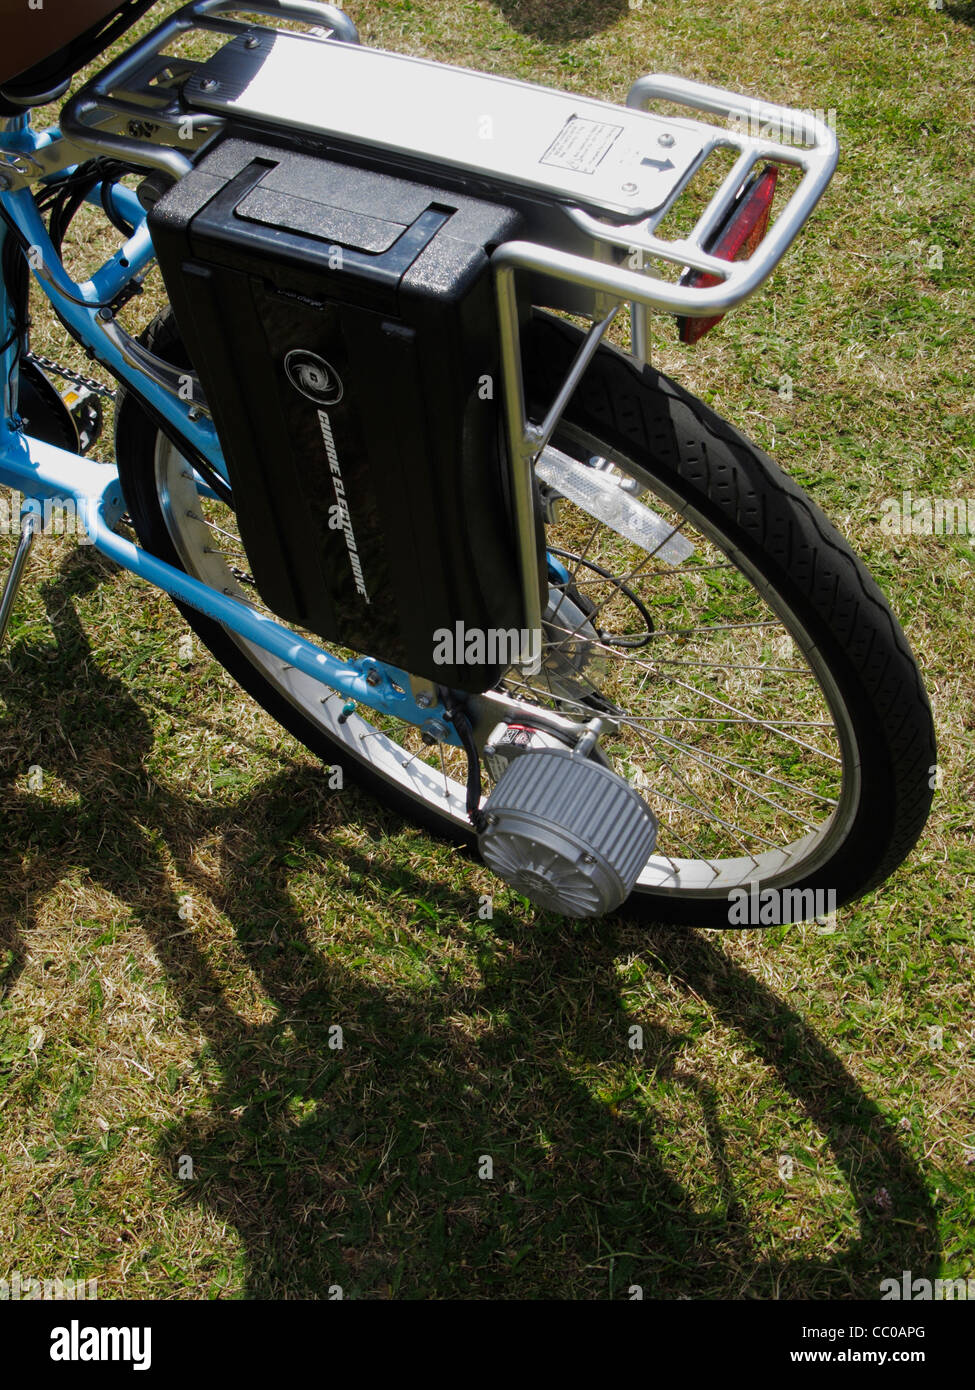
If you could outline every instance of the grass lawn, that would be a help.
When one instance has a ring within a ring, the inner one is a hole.
[[[655,362],[747,432],[803,484],[867,560],[918,652],[938,723],[941,783],[930,824],[910,860],[879,892],[838,914],[835,932],[809,925],[719,934],[645,928],[620,920],[578,925],[534,911],[490,876],[346,785],[342,791],[210,661],[164,596],[63,539],[38,542],[0,665],[0,1276],[97,1278],[100,1298],[324,1298],[337,1286],[350,1298],[627,1299],[634,1284],[649,1298],[875,1298],[889,1276],[975,1278],[975,1115],[973,1111],[973,552],[969,535],[890,535],[879,525],[885,498],[975,498],[973,236],[975,232],[975,5],[944,0],[768,0],[752,7],[642,0],[364,0],[351,10],[365,42],[622,101],[636,75],[664,70],[831,115],[843,150],[833,185],[771,286],[691,350],[660,320]],[[36,349],[83,367],[37,303]]]

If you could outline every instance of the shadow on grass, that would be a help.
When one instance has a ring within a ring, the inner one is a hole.
[[[562,0],[554,4],[549,0],[493,0],[496,6],[510,25],[518,31],[548,42],[563,43],[585,38],[612,26],[630,10],[629,0]],[[651,0],[644,0],[648,8]]]
[[[860,1233],[834,1255],[807,1258],[742,1197],[720,1117],[719,1094],[682,1062],[694,1039],[663,1026],[646,1027],[642,1057],[650,1099],[596,1100],[580,1075],[590,1065],[633,1062],[616,963],[634,940],[623,924],[556,924],[524,914],[472,922],[472,898],[419,877],[411,854],[388,847],[382,867],[327,832],[336,814],[335,793],[308,767],[272,777],[230,807],[192,804],[159,788],[143,766],[152,742],[150,724],[123,685],[99,671],[74,610],[74,599],[109,573],[99,556],[81,551],[44,596],[57,640],[53,649],[17,646],[0,669],[4,885],[16,908],[3,927],[7,987],[15,984],[30,933],[31,907],[74,866],[130,905],[165,970],[182,1014],[205,1034],[213,1078],[208,1112],[175,1121],[157,1148],[157,1201],[198,1204],[234,1226],[244,1247],[246,1293],[253,1298],[323,1298],[334,1284],[359,1297],[626,1298],[633,1283],[648,1297],[876,1297],[882,1276],[934,1272],[939,1246],[935,1218],[921,1175],[879,1109],[797,1012],[724,954],[720,939],[652,929],[640,937],[646,970],[701,999],[761,1057],[794,1104],[825,1135],[851,1195]],[[351,954],[340,921],[332,929],[294,906],[294,854],[321,854],[322,877],[344,893],[357,884],[361,916],[398,952],[388,903],[432,905],[430,960],[413,956],[414,982],[387,987],[368,974],[369,957]],[[233,1008],[194,932],[185,932],[150,832],[162,837],[186,881],[195,881],[227,918],[276,1014],[266,1025],[248,1022]],[[15,773],[35,761],[77,787],[81,803],[64,811],[15,788]],[[667,1154],[692,1132],[706,1136],[707,1171],[692,1192],[668,1171]],[[377,835],[402,824],[347,790],[342,812]],[[191,861],[193,844],[217,835],[220,871],[203,879]],[[478,969],[472,986],[449,966],[458,951]],[[194,1158],[193,1182],[176,1178],[180,1155]],[[343,1030],[343,1049],[330,1049],[334,1024]],[[493,1160],[493,1179],[478,1177],[485,1155]]]

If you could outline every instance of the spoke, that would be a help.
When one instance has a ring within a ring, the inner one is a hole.
[[[688,717],[691,722],[726,722],[745,723],[762,728],[835,763],[840,764],[841,759],[808,743],[804,740],[782,732],[784,727],[811,727],[834,728],[830,721],[785,721],[772,718],[762,719],[752,715],[706,691],[674,677],[668,677],[671,683],[727,710],[733,711],[727,721],[716,720],[708,721]],[[659,674],[654,666],[634,656],[625,658],[631,665],[652,675]],[[643,722],[658,721],[660,717],[649,716],[645,719],[624,715],[621,721],[635,726]],[[602,643],[589,641],[593,648],[616,655],[612,650]]]
[[[741,664],[733,661],[723,662],[688,661],[670,658],[654,657],[656,663],[662,665],[688,667],[701,667],[728,670],[748,670],[795,674],[807,674],[808,668],[803,667],[795,668],[768,665],[763,663],[757,664]]]
[[[667,834],[690,851],[695,863],[705,863],[711,869],[713,878],[720,876],[720,871],[711,860],[702,857],[696,847],[686,839],[667,822],[665,828]],[[694,808],[685,806],[675,798],[659,793],[661,798],[681,807],[686,810],[694,811]],[[675,874],[679,877],[679,870],[671,856],[663,852],[661,856],[668,860]],[[658,820],[658,824],[664,823]]]
[[[629,585],[632,580],[643,572],[647,563],[658,553],[660,549],[682,530],[687,523],[687,518],[681,518],[680,522],[659,543],[652,551],[647,552],[637,567],[624,577],[614,578],[614,586],[610,593],[597,604],[593,612],[584,616],[583,620],[573,631],[571,635],[576,635],[586,623],[591,623],[611,599],[614,593],[619,593],[621,585]]]
[[[542,672],[544,674],[548,688],[550,698],[554,700],[556,698],[555,693],[552,687],[550,674],[543,665]]]
[[[756,776],[803,796],[834,806],[838,805],[838,799],[823,794],[811,791],[762,771],[708,750],[699,755],[721,763],[725,763],[751,775]],[[684,749],[688,756],[695,758],[695,754],[687,745],[648,730],[649,735],[659,739],[673,747]]]
[[[809,675],[809,667],[788,667],[771,665],[767,663],[745,664],[732,660],[724,662],[710,661],[691,661],[653,656],[653,662],[658,665],[741,671],[757,671],[787,674]],[[626,648],[619,648],[612,643],[585,638],[586,643],[594,649],[623,661],[640,661]],[[541,644],[542,650],[564,648],[568,640],[579,635],[582,628],[569,629],[558,627],[556,631],[565,635],[557,639],[544,640]],[[553,626],[550,619],[547,626]]]
[[[644,732],[642,726],[652,723],[741,724],[763,728],[805,748],[838,765],[843,762],[840,758],[781,732],[784,728],[795,727],[834,728],[829,721],[779,721],[774,725],[760,723],[752,718],[708,717],[674,714],[650,716],[630,716],[621,711],[608,715],[622,727],[631,727],[636,734]],[[591,718],[600,712],[568,696],[558,695],[551,698],[558,704]],[[768,774],[727,759],[720,759],[743,770],[799,792],[804,790]],[[537,702],[541,691],[522,682],[511,682],[514,693],[520,689]],[[808,792],[802,792],[808,796],[836,805],[834,798]],[[676,740],[674,746],[686,749],[687,745]]]
[[[673,684],[723,709],[730,710],[733,716],[743,716],[740,720],[736,718],[734,722],[745,722],[765,729],[818,755],[830,758],[838,764],[841,760],[790,734],[783,734],[774,720],[758,718],[710,693],[676,678],[670,678]],[[634,659],[635,664],[653,672],[653,667],[646,667],[646,663]],[[834,727],[820,724],[819,727]]]
[[[599,712],[569,696],[557,695],[553,692],[549,697],[554,703],[570,707],[575,711],[586,715],[587,719],[593,718]],[[513,691],[522,690],[538,704],[540,697],[545,698],[545,692],[528,685],[523,680],[513,682]]]
[[[693,577],[714,571],[727,569],[736,570],[737,567],[730,562],[718,562],[707,565],[693,565],[686,562],[678,567],[672,566],[651,570],[642,570],[639,576],[641,580],[656,578],[684,578]],[[608,584],[618,585],[619,581],[614,576],[605,576],[593,573],[592,578],[584,581],[585,585]]]
[[[669,739],[662,735],[650,732],[649,736],[662,742],[670,747],[682,749],[687,757],[714,772],[742,790],[766,803],[790,818],[796,820],[809,830],[816,831],[819,827],[764,794],[750,787],[744,782],[717,768],[714,764],[707,761],[705,757],[694,753],[681,744]],[[747,767],[744,771],[751,771]]]
[[[663,636],[689,636],[699,632],[713,632],[775,627],[783,627],[782,623],[777,620],[757,620],[753,621],[719,624],[709,624],[696,627],[678,629],[656,628],[652,636],[656,637]]]
[[[773,848],[780,848],[776,844],[755,832],[750,832],[723,820],[704,800],[702,796],[674,769],[671,763],[650,744],[650,751],[671,773],[690,795],[696,799],[714,822],[729,830],[746,856],[754,861],[753,857],[737,833],[748,834]],[[641,731],[641,738],[647,743],[648,736]]]
[[[597,520],[586,542],[582,552],[578,558],[575,571],[571,574],[568,581],[561,588],[560,596],[555,609],[549,622],[554,622],[566,597],[570,585],[575,585],[579,572],[585,561],[590,549],[598,534],[601,523]]]
[[[706,863],[715,877],[719,876],[720,870],[711,859],[701,855],[698,849],[668,823],[666,827],[667,833],[690,850],[694,858],[694,862]],[[663,800],[685,811],[698,816],[702,814],[700,809],[664,792],[655,789],[653,795],[655,800]],[[748,853],[747,857],[756,863],[753,855]]]
[[[230,532],[226,530],[207,518],[189,509],[187,516],[194,520],[202,523],[219,534],[235,542],[241,549],[241,553],[244,553],[239,535]]]
[[[736,718],[728,716],[724,717],[716,716],[709,717],[685,715],[676,713],[652,716],[623,716],[629,724],[640,725],[656,722],[675,722],[710,724],[745,724],[754,725],[756,721],[751,717]],[[782,728],[797,727],[827,728],[832,730],[835,726],[829,721],[777,720],[772,731],[777,731]],[[821,749],[810,749],[823,757],[836,762],[842,761]]]
[[[587,645],[595,651],[612,657],[624,663],[633,663],[648,673],[637,693],[641,694],[650,675],[657,674],[656,667],[661,665],[695,668],[715,669],[729,671],[764,671],[787,674],[808,675],[810,670],[806,667],[795,668],[772,666],[765,664],[742,664],[734,661],[722,662],[698,662],[652,657],[653,665],[649,666],[628,649],[619,649],[610,643],[585,638]],[[557,632],[564,633],[564,637],[542,641],[541,650],[561,651],[565,648],[569,639],[578,635],[579,629],[558,628]],[[831,721],[808,721],[818,727],[833,728]]]

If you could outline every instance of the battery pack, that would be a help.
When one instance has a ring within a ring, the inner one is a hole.
[[[497,321],[488,258],[495,245],[518,235],[518,217],[508,208],[313,153],[230,136],[158,201],[149,214],[150,231],[181,336],[206,398],[226,458],[239,530],[259,596],[273,613],[319,637],[452,687],[478,693],[498,681],[500,666],[468,663],[436,636],[446,630],[511,630],[524,624],[517,553],[505,478]]]

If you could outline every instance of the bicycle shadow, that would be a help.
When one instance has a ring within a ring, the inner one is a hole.
[[[271,971],[254,956],[263,984],[285,1013],[305,1075],[265,1071],[278,1023],[248,1035],[248,1063],[240,1049],[213,1118],[174,1129],[169,1159],[192,1153],[204,1170],[205,1204],[238,1229],[250,1250],[250,1297],[319,1296],[336,1283],[354,1295],[535,1298],[622,1296],[636,1283],[645,1297],[714,1296],[715,1262],[736,1273],[722,1297],[878,1296],[882,1276],[938,1264],[939,1239],[922,1179],[880,1110],[798,1015],[709,941],[652,930],[647,951],[659,973],[707,1002],[722,1021],[741,1029],[796,1105],[824,1134],[854,1202],[860,1239],[832,1260],[762,1256],[727,1150],[717,1092],[688,1068],[683,1055],[689,1039],[667,1027],[645,1027],[641,1062],[649,1079],[687,1097],[684,1114],[705,1131],[713,1179],[707,1203],[672,1175],[651,1119],[596,1100],[588,1084],[568,1068],[623,1057],[632,1016],[624,1010],[616,968],[620,953],[619,928],[558,932],[538,956],[527,952],[531,923],[493,923],[517,948],[478,990],[444,987],[393,996],[321,958],[308,941],[303,921],[289,910],[282,881],[277,933],[291,944]],[[376,1228],[376,1207],[397,1219],[392,1245],[363,1260],[360,1246]],[[601,1213],[602,1237],[620,1252],[615,1269],[580,1277],[604,1258],[600,1235],[586,1211]],[[437,901],[457,933],[470,901],[439,891]],[[295,1125],[284,1118],[295,1097],[325,1106],[323,1114]],[[272,1131],[277,1177],[269,1185],[266,1167],[248,1165]],[[429,885],[400,865],[395,885],[415,897],[431,896]],[[456,1016],[505,1019],[472,1040]],[[220,905],[232,920],[245,920],[239,884]],[[324,1053],[326,1026],[343,1027],[343,1053]],[[339,849],[350,873],[368,870],[360,855]],[[329,1059],[315,1085],[307,1082],[315,1053]],[[491,1182],[477,1176],[485,1155],[494,1162]],[[286,778],[279,789],[284,806],[293,792]],[[304,967],[305,988],[286,985]],[[435,1251],[440,1276],[430,1275],[429,1251]],[[276,1092],[270,1112],[263,1095]]]
[[[634,7],[626,0],[563,0],[553,5],[550,0],[493,0],[496,6],[510,25],[518,31],[539,39],[555,43],[563,43],[585,38],[613,26]]]
[[[876,1297],[880,1278],[901,1270],[931,1274],[940,1250],[935,1216],[922,1179],[891,1124],[799,1014],[728,957],[717,940],[651,928],[640,936],[645,967],[707,1002],[720,1022],[735,1027],[831,1148],[855,1207],[859,1237],[830,1257],[765,1256],[769,1231],[757,1231],[721,1120],[722,1096],[686,1060],[695,1040],[666,1026],[646,1024],[640,1058],[652,1099],[600,1095],[592,1074],[609,1062],[627,1066],[630,1025],[617,968],[624,941],[632,959],[632,935],[623,923],[552,926],[527,914],[472,922],[472,897],[424,881],[405,852],[387,854],[379,877],[370,858],[328,832],[339,809],[312,768],[277,773],[232,805],[195,805],[159,786],[145,769],[153,730],[131,695],[93,659],[73,601],[112,571],[98,556],[80,551],[44,595],[56,639],[53,654],[20,643],[0,675],[5,864],[13,872],[29,853],[32,898],[38,901],[74,864],[131,906],[168,978],[182,1016],[202,1032],[218,1080],[209,1086],[209,1110],[173,1121],[156,1151],[158,1200],[193,1205],[233,1225],[242,1244],[249,1298],[323,1298],[333,1286],[361,1297],[623,1297],[637,1283],[646,1296]],[[362,911],[397,949],[389,901],[433,902],[458,972],[433,973],[420,960],[413,985],[375,979],[375,961],[342,951],[345,920],[327,937],[317,916],[295,908],[294,852],[320,855],[324,872],[363,885]],[[160,836],[184,880],[222,912],[274,1014],[267,1022],[247,1021],[230,1000],[205,946],[179,922],[179,908],[155,845]],[[40,761],[80,792],[69,815],[17,791],[10,769]],[[675,1109],[703,1134],[709,1181],[695,1184],[675,1173],[668,1153]],[[11,915],[0,940],[12,953],[6,984],[14,986],[31,928],[30,906]],[[401,823],[346,791],[343,806],[375,839]],[[218,837],[216,870],[205,874],[191,855],[202,836]],[[193,1158],[192,1179],[178,1177],[183,1155]],[[715,1268],[730,1271],[716,1294]]]
[[[56,581],[39,587],[54,634],[53,644],[21,642],[0,652],[0,695],[7,713],[0,723],[0,810],[2,814],[4,871],[0,883],[12,899],[24,901],[43,897],[59,882],[68,866],[81,865],[124,898],[138,897],[139,868],[152,854],[130,809],[136,801],[143,808],[157,790],[142,765],[152,746],[152,727],[123,684],[99,670],[73,604],[117,571],[94,550],[76,550],[63,564]],[[0,933],[0,948],[8,952],[0,983],[12,987],[25,962],[25,942],[7,917]],[[57,778],[76,798],[64,807],[31,795],[30,773]],[[136,861],[117,847],[134,839],[144,842]],[[15,785],[28,772],[27,792]]]

